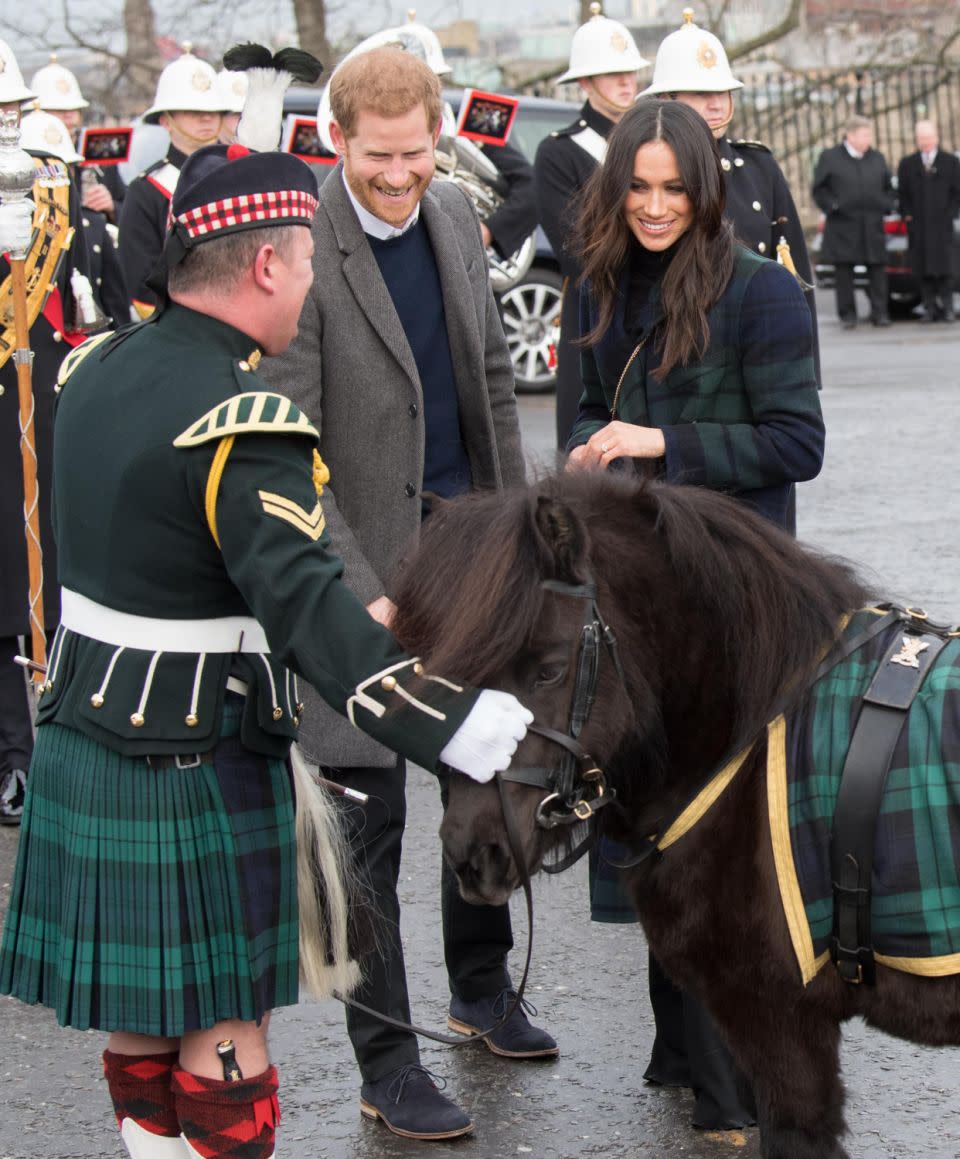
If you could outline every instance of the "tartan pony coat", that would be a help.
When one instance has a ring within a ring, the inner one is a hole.
[[[698,485],[727,493],[746,502],[781,527],[787,525],[794,483],[814,478],[822,467],[824,429],[814,369],[814,340],[810,312],[798,282],[786,269],[737,245],[733,275],[720,298],[708,314],[709,342],[702,359],[673,369],[661,381],[655,374],[660,362],[654,330],[663,318],[658,283],[640,315],[640,331],[629,334],[624,323],[629,270],[624,268],[613,323],[595,346],[582,350],[581,365],[584,390],[569,447],[581,445],[613,418],[662,430],[667,446],[661,470],[666,481]],[[581,291],[581,333],[588,333],[597,323],[597,311],[587,283]],[[623,378],[615,416],[612,412],[617,385],[638,343],[644,342]]]

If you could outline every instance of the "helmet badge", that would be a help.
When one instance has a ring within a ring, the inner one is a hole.
[[[700,66],[706,69],[711,69],[717,66],[717,55],[716,51],[707,40],[702,40],[697,47],[696,58]]]
[[[191,81],[193,88],[199,91],[208,91],[212,86],[211,78],[203,71],[198,69],[193,75]]]

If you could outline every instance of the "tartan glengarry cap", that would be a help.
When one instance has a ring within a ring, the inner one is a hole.
[[[168,268],[178,263],[189,249],[205,241],[243,230],[283,225],[311,225],[318,204],[316,179],[310,167],[292,155],[278,152],[254,153],[239,145],[214,145],[199,150],[185,160],[171,203],[169,228],[165,255]]]

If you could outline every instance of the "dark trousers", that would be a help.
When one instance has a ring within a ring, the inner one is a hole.
[[[654,956],[649,954],[649,992],[655,1020],[656,1034],[650,1061],[644,1075],[645,1080],[664,1085],[692,1087],[695,1097],[693,1125],[707,1129],[734,1129],[755,1122],[755,1110],[747,1081],[738,1069],[705,1008],[695,997],[675,986]]]
[[[397,890],[406,812],[405,788],[406,772],[404,760],[391,767],[326,769],[329,778],[370,795],[368,804],[343,803],[348,834],[360,862],[378,921],[379,946],[375,952],[364,955],[361,965],[365,982],[353,996],[359,1001],[394,1018],[410,1022],[410,1009],[400,931],[400,908]],[[455,876],[444,863],[441,876],[441,904],[444,950],[451,991],[465,1001],[495,995],[510,984],[505,960],[513,944],[509,907],[470,906],[460,898]],[[419,1045],[415,1036],[348,1007],[345,1020],[363,1080],[371,1083],[405,1063],[419,1063]]]
[[[579,337],[579,291],[573,279],[567,278],[564,283],[560,333],[557,350],[556,423],[558,450],[564,451],[578,414],[583,388],[580,366],[580,347],[573,344]]]
[[[21,651],[19,637],[0,637],[0,776],[14,769],[28,770],[33,750],[33,737],[30,705],[23,669],[13,662],[13,657]]]
[[[840,321],[856,321],[857,315],[854,287],[854,263],[835,263],[835,281],[837,310]],[[868,274],[868,295],[870,303],[870,317],[872,321],[888,317],[888,291],[886,267],[883,263],[868,263],[866,267]]]
[[[927,314],[930,318],[945,317],[952,317],[953,311],[952,276],[925,276],[921,278],[921,283],[924,307]]]

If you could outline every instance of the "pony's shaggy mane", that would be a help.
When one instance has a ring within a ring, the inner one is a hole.
[[[425,656],[433,670],[479,684],[492,678],[531,641],[542,612],[544,595],[539,582],[542,578],[582,579],[588,569],[599,581],[601,610],[617,624],[628,668],[631,626],[658,614],[657,587],[668,581],[672,589],[662,601],[708,624],[722,664],[732,681],[733,735],[745,735],[763,725],[770,704],[786,695],[812,673],[839,628],[843,615],[863,605],[868,595],[849,565],[801,546],[740,503],[706,489],[654,483],[605,472],[562,473],[504,493],[476,494],[441,505],[425,526],[419,551],[406,570],[397,598],[396,633],[403,644]],[[577,575],[577,543],[585,569]]]

